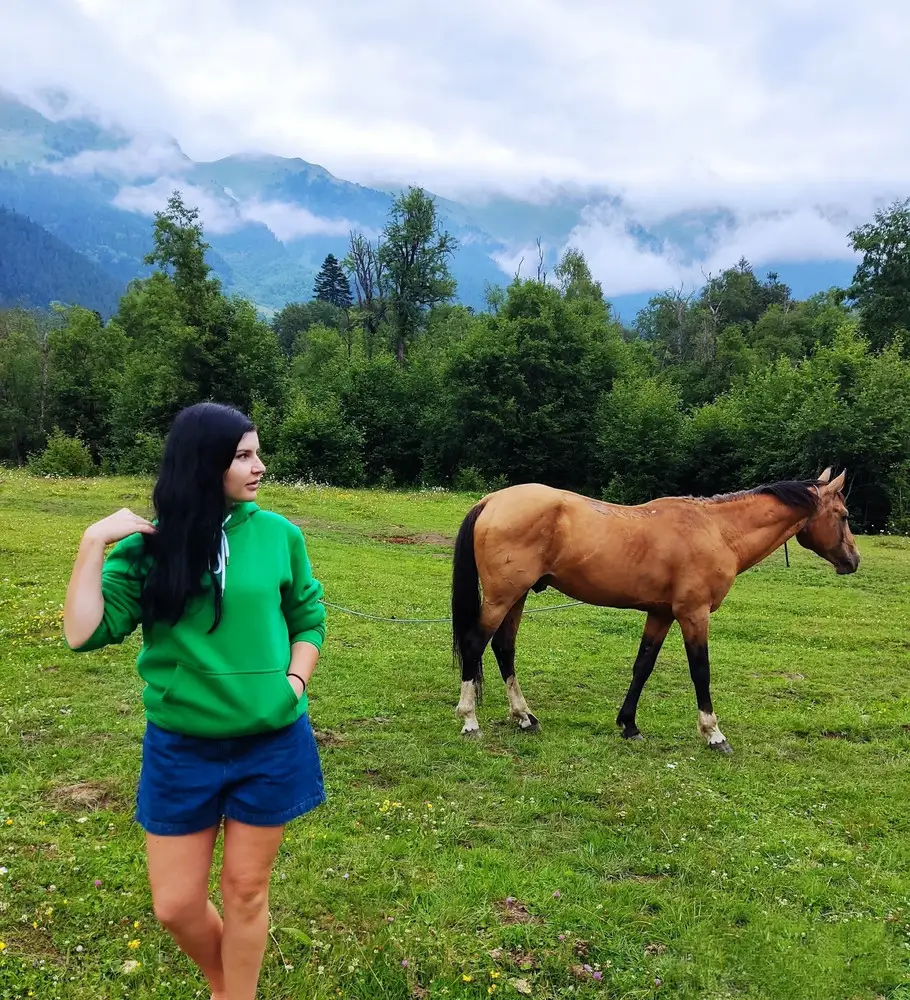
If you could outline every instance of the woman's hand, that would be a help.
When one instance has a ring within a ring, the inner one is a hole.
[[[304,690],[304,686],[302,680],[296,675],[290,674],[292,675],[288,675],[288,680],[297,696],[298,700],[302,697]]]
[[[155,533],[157,529],[151,522],[131,512],[126,507],[91,525],[84,533],[84,538],[89,541],[100,543],[106,546],[117,542],[137,532],[148,534]]]

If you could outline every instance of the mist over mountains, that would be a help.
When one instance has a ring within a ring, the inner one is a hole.
[[[128,280],[149,273],[142,259],[151,246],[151,218],[175,188],[181,190],[187,204],[198,207],[211,248],[211,263],[228,291],[246,296],[268,315],[288,302],[310,299],[315,274],[327,254],[344,257],[351,229],[375,236],[385,223],[392,197],[406,185],[377,189],[339,178],[324,167],[301,159],[241,153],[211,162],[192,161],[171,135],[138,133],[70,111],[68,97],[51,93],[30,104],[0,93],[0,206],[7,211],[0,232],[0,260],[20,256],[16,268],[0,269],[2,301],[45,306],[44,296],[66,301],[82,288],[82,303],[106,313]],[[849,280],[855,267],[845,237],[855,218],[843,207],[761,209],[747,215],[722,207],[664,214],[647,207],[634,208],[610,192],[555,186],[532,201],[497,194],[462,202],[436,195],[440,219],[461,244],[452,264],[460,302],[482,309],[486,284],[506,284],[517,271],[526,276],[537,272],[537,239],[541,239],[549,269],[567,244],[581,247],[615,309],[628,322],[651,295],[672,286],[701,284],[704,275],[748,256],[758,272],[775,271],[798,298]],[[54,242],[38,240],[33,229],[27,255],[16,241],[27,229],[25,219],[44,230]],[[780,259],[781,238],[792,232],[793,259]]]

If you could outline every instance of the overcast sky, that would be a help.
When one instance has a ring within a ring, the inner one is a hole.
[[[628,215],[646,224],[681,210],[727,206],[738,222],[707,254],[755,245],[771,256],[784,250],[796,259],[844,256],[849,225],[866,219],[877,200],[910,194],[910,9],[905,0],[868,0],[864,8],[846,0],[634,0],[466,0],[445,4],[422,0],[176,0],[4,0],[0,44],[0,86],[20,92],[49,84],[69,89],[93,108],[138,129],[168,132],[193,159],[210,159],[240,151],[267,151],[316,161],[347,180],[414,182],[446,195],[471,199],[495,190],[539,199],[557,185],[599,186],[624,197],[624,217],[592,209],[576,235],[593,257],[631,252],[622,241]],[[670,251],[643,254],[627,266],[663,273],[675,267]],[[778,222],[758,219],[758,211],[780,210]]]

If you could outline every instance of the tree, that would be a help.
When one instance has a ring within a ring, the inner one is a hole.
[[[474,319],[468,335],[451,345],[441,373],[440,390],[428,420],[427,449],[431,468],[442,478],[450,478],[460,469],[474,468],[487,482],[504,475],[509,482],[536,481],[581,490],[590,484],[594,447],[591,419],[601,393],[608,388],[615,373],[615,356],[609,345],[614,332],[604,324],[594,325],[553,287],[533,280],[515,280],[509,288],[505,303],[497,315]]]
[[[561,292],[566,300],[587,299],[604,304],[603,291],[600,282],[594,280],[584,254],[578,249],[571,247],[567,247],[554,271]]]
[[[365,473],[371,482],[388,481],[400,484],[414,483],[418,478],[421,468],[423,446],[422,419],[434,387],[429,365],[412,363],[405,366],[398,364],[391,354],[383,352],[371,359],[359,358],[349,367],[347,384],[341,389],[341,404],[344,418],[361,434]]]
[[[394,200],[377,255],[385,275],[379,287],[386,292],[393,337],[393,349],[399,361],[404,359],[406,347],[416,337],[426,310],[453,297],[457,285],[449,270],[449,260],[457,248],[457,241],[451,234],[439,228],[434,200],[418,187],[412,187]]]
[[[294,356],[306,348],[306,335],[311,328],[318,325],[336,329],[340,336],[347,338],[350,328],[350,323],[344,310],[326,301],[315,299],[305,303],[293,302],[288,304],[273,317],[271,324],[282,350],[289,356]]]
[[[154,227],[155,249],[148,259],[162,267],[146,280],[132,283],[121,303],[117,321],[134,344],[113,405],[112,437],[118,459],[128,454],[143,433],[149,440],[161,437],[181,407],[212,398],[249,411],[257,404],[280,408],[285,395],[285,363],[274,331],[257,316],[254,306],[240,298],[227,298],[205,262],[205,244],[195,209],[186,209],[176,192],[168,202],[168,211],[156,215]]]
[[[855,229],[849,234],[850,244],[853,250],[863,255],[846,296],[860,308],[861,330],[875,349],[880,349],[890,342],[898,331],[910,331],[910,199],[894,202],[888,209],[875,212],[874,221]]]
[[[367,356],[372,356],[380,326],[384,318],[386,304],[384,296],[384,266],[381,253],[382,247],[381,241],[377,240],[376,247],[362,234],[351,231],[350,235],[349,252],[342,264],[345,270],[353,276],[357,305],[355,317],[362,325]]]
[[[612,502],[635,504],[676,492],[685,420],[676,388],[667,379],[659,377],[643,379],[632,377],[617,379],[610,392],[603,395],[592,429],[596,432],[596,454],[604,498]]]
[[[344,271],[333,254],[327,255],[315,280],[314,289],[316,300],[329,303],[338,308],[343,309],[349,308],[353,302],[349,283]]]
[[[119,386],[129,351],[129,339],[114,321],[102,326],[98,314],[79,307],[73,307],[66,311],[64,324],[50,333],[49,409],[50,423],[69,436],[84,441],[96,461],[101,458],[110,439],[110,421],[114,396]]]
[[[312,403],[301,394],[291,401],[285,418],[280,427],[271,467],[273,474],[282,479],[305,479],[345,486],[356,486],[362,482],[363,468],[360,453],[362,440],[358,431],[343,419],[336,399],[320,404]]]
[[[38,318],[25,310],[18,308],[0,313],[0,460],[24,464],[31,450],[43,443],[42,424],[42,381],[43,353]]]
[[[184,319],[191,325],[204,325],[209,317],[209,307],[220,297],[221,289],[220,280],[210,276],[211,270],[205,259],[205,253],[210,247],[203,239],[202,225],[198,222],[198,210],[184,205],[180,192],[175,190],[168,201],[166,211],[155,213],[153,236],[154,249],[145,257],[145,263],[151,265],[158,264],[172,279],[184,310]]]

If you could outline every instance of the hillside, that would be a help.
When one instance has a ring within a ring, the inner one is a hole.
[[[123,285],[95,264],[53,235],[23,216],[0,207],[0,306],[20,305],[45,308],[52,300],[67,304],[78,303],[109,317],[116,309]]]

